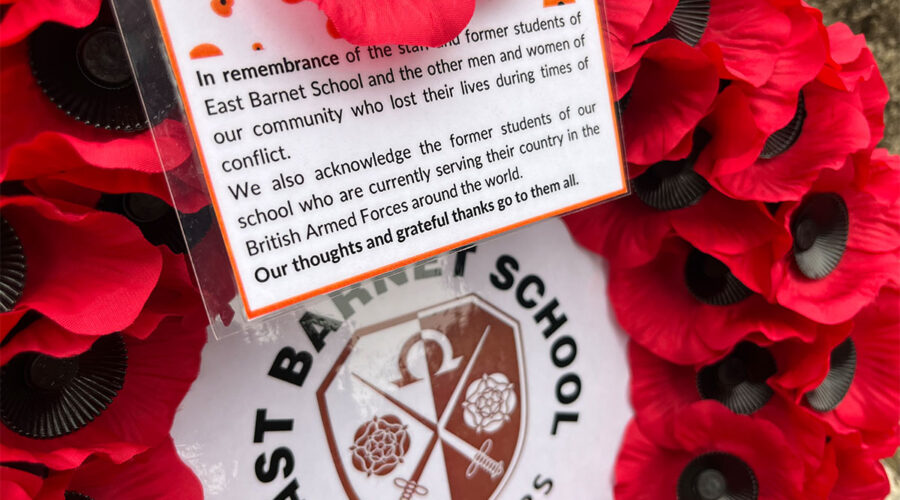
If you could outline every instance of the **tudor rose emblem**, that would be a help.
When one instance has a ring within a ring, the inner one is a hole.
[[[478,297],[471,295],[357,331],[316,393],[332,455],[347,496],[354,499],[420,498],[482,500],[494,498],[501,490],[518,457],[525,428],[526,405],[520,332],[517,322]]]

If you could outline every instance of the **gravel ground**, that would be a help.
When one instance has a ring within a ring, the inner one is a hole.
[[[824,11],[826,23],[845,22],[856,33],[864,33],[881,70],[892,97],[886,108],[886,134],[881,146],[888,148],[894,154],[900,153],[900,0],[809,0],[811,4]]]
[[[900,153],[900,1],[896,0],[809,0],[811,4],[819,8],[825,13],[825,23],[844,22],[855,32],[865,34],[869,45],[878,63],[891,95],[891,99],[887,106],[885,118],[886,127],[885,138],[880,145],[895,154]],[[892,491],[887,500],[900,500],[900,449],[894,458],[883,461],[891,479]]]

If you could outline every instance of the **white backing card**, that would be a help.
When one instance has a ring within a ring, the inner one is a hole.
[[[457,39],[438,49],[401,46],[358,47],[328,35],[325,16],[310,2],[226,2],[153,0],[247,315],[252,318],[508,230],[628,192],[604,54],[599,5],[583,0],[545,7],[544,0],[497,0],[478,2],[472,21]]]
[[[538,499],[612,499],[613,464],[631,411],[627,399],[628,374],[624,335],[616,325],[606,298],[606,271],[601,259],[577,247],[560,221],[552,220],[479,244],[474,250],[434,258],[340,292],[306,310],[296,310],[234,336],[206,344],[199,376],[177,414],[172,432],[179,453],[198,475],[208,499],[362,499],[408,498],[425,500]]]

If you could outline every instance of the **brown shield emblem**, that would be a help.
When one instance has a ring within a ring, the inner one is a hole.
[[[319,406],[334,462],[348,497],[353,499],[420,498],[486,500],[497,496],[518,458],[525,429],[526,406],[520,329],[516,321],[478,297],[471,295],[357,331],[317,391]]]

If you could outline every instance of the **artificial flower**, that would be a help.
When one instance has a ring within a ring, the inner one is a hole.
[[[733,200],[713,190],[703,193],[701,198],[692,205],[672,210],[657,210],[641,200],[641,193],[582,211],[568,216],[564,219],[575,239],[583,246],[605,257],[617,267],[632,267],[646,264],[656,256],[667,237],[677,234],[702,251],[728,263],[729,258],[764,249],[784,247],[789,244],[789,234],[777,223],[761,203]],[[768,284],[770,267],[755,271],[752,265],[737,270],[736,275],[742,282]],[[632,186],[635,191],[642,189],[638,183]],[[667,166],[672,171],[678,170],[677,166]],[[771,265],[771,259],[766,259],[764,264]]]
[[[802,461],[783,434],[773,423],[743,415],[732,414],[728,409],[713,401],[701,401],[679,412],[674,418],[672,442],[665,446],[652,442],[633,421],[628,427],[615,469],[615,496],[621,500],[655,500],[669,498],[722,498],[763,498],[772,500],[801,498],[804,479],[804,470]]]
[[[868,192],[868,183],[861,185],[854,182],[856,162],[849,159],[840,171],[825,171],[807,194],[799,201],[782,204],[775,217],[793,236],[793,248],[772,265],[773,298],[779,303],[819,322],[833,324],[847,321],[866,305],[872,302],[882,288],[897,278],[898,252],[900,248],[900,199],[882,203],[876,196]],[[900,172],[894,170],[893,177],[900,177]]]
[[[631,399],[635,412],[635,420],[642,433],[657,443],[673,446],[673,430],[678,412],[701,400],[716,400],[734,413],[747,415],[776,424],[795,449],[800,450],[808,473],[814,473],[819,467],[823,456],[827,426],[792,401],[789,393],[778,389],[770,380],[794,368],[790,357],[785,355],[790,350],[762,338],[754,339],[752,332],[730,352],[721,358],[701,366],[680,365],[661,359],[632,341],[629,346],[629,363],[632,372],[631,385]],[[809,380],[815,373],[799,374]],[[801,344],[798,340],[783,342]]]
[[[680,238],[670,238],[664,242],[658,255],[645,265],[631,268],[620,267],[614,262],[610,263],[609,298],[619,323],[636,342],[658,356],[676,363],[691,364],[707,363],[724,355],[748,332],[758,332],[769,341],[779,341],[791,338],[812,341],[818,328],[814,322],[786,308],[770,303],[746,286],[719,260],[696,249]]]
[[[848,155],[869,147],[871,142],[871,132],[862,101],[858,95],[836,90],[815,80],[802,89],[802,99],[798,100],[796,119],[789,124],[790,132],[786,131],[777,146],[768,141],[764,144],[749,142],[742,157],[752,161],[742,164],[715,162],[707,172],[702,166],[700,170],[713,186],[727,195],[735,198],[771,202],[797,200],[805,194],[823,170],[837,170],[843,166]],[[721,122],[746,119],[735,114],[716,118]],[[745,127],[746,123],[723,124],[724,130],[733,130]],[[766,110],[754,111],[754,116],[766,116]],[[751,110],[754,104],[748,99]]]
[[[844,435],[859,434],[864,447],[880,458],[892,455],[900,444],[900,291],[887,289],[880,294],[875,302],[861,311],[853,320],[853,328],[848,338],[831,341],[829,356],[828,371],[811,383],[796,384],[799,399],[838,433]],[[811,351],[810,356],[821,357]]]
[[[90,455],[96,454],[116,463],[121,463],[166,440],[176,408],[198,374],[201,349],[206,339],[203,317],[199,314],[186,318],[171,317],[164,319],[150,336],[142,340],[118,333],[97,337],[88,351],[66,357],[58,357],[41,352],[21,351],[22,346],[6,345],[3,350],[13,350],[10,361],[3,365],[3,390],[0,394],[0,413],[3,423],[0,427],[0,462],[41,462],[52,469],[65,470],[79,466]],[[57,338],[54,348],[58,353],[66,348],[66,343]],[[26,329],[18,335],[27,337],[37,333]],[[39,398],[29,387],[43,387]]]

